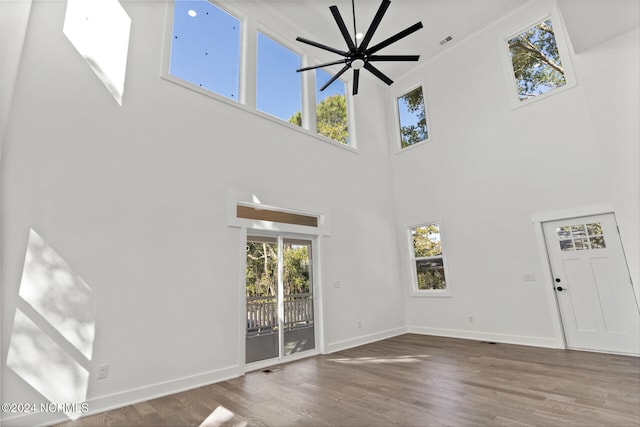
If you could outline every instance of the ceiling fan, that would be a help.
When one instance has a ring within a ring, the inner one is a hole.
[[[364,68],[370,72],[388,85],[394,82],[371,63],[378,61],[419,61],[419,55],[375,55],[376,52],[424,27],[421,22],[417,23],[373,46],[369,47],[370,42],[391,2],[387,0],[382,1],[365,35],[356,32],[355,5],[352,0],[354,31],[354,37],[352,38],[336,5],[330,7],[331,12],[348,47],[348,51],[341,50],[300,37],[295,38],[298,41],[339,55],[345,58],[330,62],[302,68],[295,70],[299,72],[340,64],[345,64],[343,68],[334,75],[319,91],[323,91],[351,67],[354,71],[353,86],[352,94],[357,95],[358,91],[360,69]],[[362,38],[358,45],[358,40]]]

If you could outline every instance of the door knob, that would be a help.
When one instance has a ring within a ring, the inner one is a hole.
[[[561,292],[562,291],[567,289],[560,286],[559,285],[556,289],[556,290]]]
[[[561,279],[559,278],[555,278],[555,282],[560,283],[561,281]]]

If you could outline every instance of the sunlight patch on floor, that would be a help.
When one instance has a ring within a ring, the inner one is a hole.
[[[222,406],[218,406],[200,425],[199,427],[219,427],[226,426],[243,427],[248,425],[247,421],[243,420],[231,411]]]
[[[338,363],[347,364],[386,364],[409,363],[414,363],[423,361],[431,356],[427,355],[407,355],[405,356],[398,356],[376,357],[360,357],[354,358],[350,357],[346,358],[329,359],[329,361]]]

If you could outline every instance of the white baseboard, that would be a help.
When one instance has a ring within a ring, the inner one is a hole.
[[[87,400],[88,411],[81,416],[91,415],[149,400],[200,387],[238,377],[243,374],[238,366],[234,366],[191,376],[108,395],[94,398]],[[70,419],[63,413],[32,413],[13,417],[0,419],[0,425],[4,427],[22,427],[45,426],[67,421]]]
[[[552,338],[510,335],[486,332],[463,330],[434,328],[417,326],[409,326],[406,332],[412,333],[465,339],[521,345],[549,348],[561,349],[565,348],[564,343]]]
[[[359,346],[390,338],[407,333],[408,331],[406,327],[401,327],[380,332],[373,334],[358,337],[350,339],[327,344],[325,347],[325,351],[327,354]]]

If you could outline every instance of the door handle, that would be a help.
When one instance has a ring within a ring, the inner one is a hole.
[[[560,292],[564,290],[566,290],[566,288],[561,287],[563,286],[559,286],[555,288],[557,289],[556,290]]]

